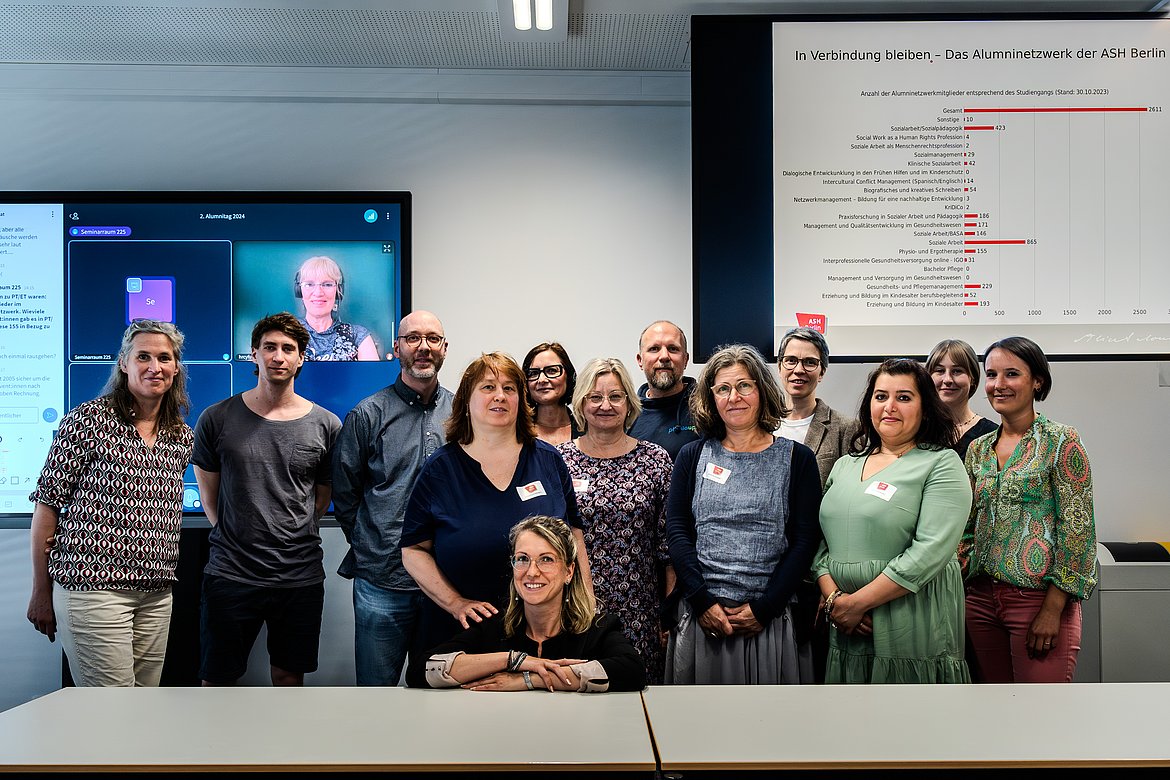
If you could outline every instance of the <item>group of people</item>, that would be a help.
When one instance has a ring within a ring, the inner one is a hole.
[[[350,547],[338,573],[353,580],[356,683],[395,686],[404,672],[408,685],[486,690],[629,690],[652,684],[941,683],[1072,680],[1080,638],[1080,604],[1096,583],[1090,466],[1076,432],[1035,412],[1053,384],[1045,355],[1036,344],[1018,336],[997,341],[984,352],[984,389],[999,425],[970,411],[982,369],[970,345],[942,341],[926,360],[888,359],[871,372],[855,418],[838,413],[816,396],[829,364],[829,344],[817,330],[796,327],[783,337],[774,369],[753,346],[738,344],[719,348],[692,380],[685,334],[673,322],[654,322],[641,333],[636,361],[646,380],[638,389],[619,358],[594,358],[577,371],[561,343],[540,343],[519,364],[503,352],[481,354],[465,369],[454,394],[438,382],[449,342],[436,315],[419,310],[403,318],[393,349],[400,375],[340,419],[295,393],[294,384],[313,337],[302,320],[286,312],[261,319],[251,334],[258,385],[205,410],[193,431],[182,420],[187,407],[181,335],[171,324],[142,320],[128,327],[106,393],[65,416],[33,495],[31,623],[51,638],[59,631],[76,680],[85,685],[158,685],[178,551],[183,471],[192,462],[212,532],[201,607],[201,677],[205,685],[232,684],[242,676],[261,624],[267,625],[272,684],[297,685],[317,666],[324,579],[318,521],[330,505]]]

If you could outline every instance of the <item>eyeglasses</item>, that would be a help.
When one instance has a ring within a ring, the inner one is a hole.
[[[546,573],[555,569],[559,562],[554,556],[547,555],[542,555],[535,559],[537,567],[540,571]],[[527,571],[532,563],[532,559],[528,555],[518,554],[509,559],[514,570],[519,571]]]
[[[442,345],[445,341],[445,337],[437,334],[429,334],[424,336],[420,334],[415,333],[403,336],[398,336],[399,340],[404,341],[409,347],[418,347],[424,339],[430,347],[436,348]]]
[[[593,393],[585,396],[585,401],[590,404],[595,406],[599,406],[607,399],[612,406],[619,406],[625,403],[628,397],[626,393],[619,391],[614,391],[607,394]]]
[[[325,292],[331,292],[337,289],[337,283],[333,281],[327,281],[325,282],[301,282],[300,287],[304,290],[312,291],[318,288]]]
[[[733,390],[741,397],[747,397],[757,393],[757,385],[755,381],[745,379],[738,382],[733,385],[725,383],[712,387],[712,391],[717,398],[724,399],[728,398]]]
[[[786,368],[791,370],[796,368],[798,364],[802,365],[807,371],[814,371],[821,367],[822,362],[820,359],[812,357],[798,358],[794,356],[784,356],[781,360],[781,365]]]
[[[553,364],[542,368],[538,368],[534,367],[527,369],[525,373],[527,380],[532,381],[539,379],[542,374],[549,379],[557,379],[565,373],[565,367],[560,364]]]

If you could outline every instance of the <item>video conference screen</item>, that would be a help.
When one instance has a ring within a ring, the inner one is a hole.
[[[252,326],[266,314],[289,310],[305,323],[312,337],[296,392],[343,417],[359,400],[395,379],[399,368],[392,354],[396,325],[410,305],[410,194],[401,192],[202,193],[184,192],[52,193],[0,193],[0,515],[27,515],[33,508],[28,500],[62,415],[78,404],[100,395],[114,368],[123,330],[136,318],[173,322],[186,336],[183,359],[189,373],[190,425],[206,407],[256,384],[250,346]],[[202,511],[193,472],[188,468],[183,503],[186,512]]]

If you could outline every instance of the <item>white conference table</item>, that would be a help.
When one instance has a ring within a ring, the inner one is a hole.
[[[396,688],[237,688],[63,689],[0,714],[0,771],[258,771],[267,770],[459,772],[513,770],[655,771],[656,764],[640,694],[508,694],[446,690],[437,691]]]
[[[663,772],[704,770],[945,768],[1170,766],[1170,683],[1133,684],[854,686],[737,686],[653,687],[642,693]]]

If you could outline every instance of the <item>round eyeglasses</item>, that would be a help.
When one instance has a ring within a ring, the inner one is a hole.
[[[733,385],[725,383],[712,387],[712,391],[717,398],[724,399],[728,398],[733,390],[741,397],[747,397],[757,393],[757,386],[755,382],[751,380],[743,379]]]
[[[536,557],[535,562],[539,570],[546,573],[555,570],[559,560],[548,554]],[[527,571],[534,560],[527,555],[521,554],[512,556],[509,560],[514,570],[521,571]]]
[[[445,336],[434,334],[423,335],[416,333],[398,337],[400,341],[404,341],[409,347],[418,347],[424,339],[429,347],[436,348],[442,345],[445,341]]]
[[[820,368],[822,362],[820,359],[813,357],[798,358],[794,356],[784,356],[780,361],[782,366],[788,369],[795,369],[798,364],[803,366],[808,371],[814,371]]]

